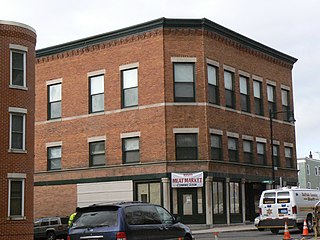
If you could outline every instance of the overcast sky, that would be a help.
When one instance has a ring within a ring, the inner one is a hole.
[[[55,0],[0,0],[0,20],[6,20],[24,23],[36,29],[37,35],[37,49],[43,48],[107,32],[162,17],[173,18],[206,18],[241,34],[298,59],[293,69],[293,77],[294,109],[296,121],[297,156],[306,158],[311,150],[314,158],[320,158],[320,109],[319,105],[320,101],[320,74],[318,74],[320,58],[320,33],[319,29],[320,19],[320,0],[314,0],[171,0]]]

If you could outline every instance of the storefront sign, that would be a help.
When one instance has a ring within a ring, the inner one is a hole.
[[[203,187],[203,172],[199,172],[195,173],[171,173],[171,184],[172,188],[176,188],[195,187]]]

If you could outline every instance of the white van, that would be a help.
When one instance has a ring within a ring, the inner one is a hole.
[[[260,212],[259,221],[256,227],[261,231],[265,229],[270,229],[272,233],[278,234],[279,230],[284,228],[285,222],[287,222],[288,228],[292,228],[297,227],[301,230],[303,229],[303,223],[306,219],[309,230],[313,229],[312,228],[312,220],[313,208],[316,203],[320,200],[320,191],[313,189],[305,189],[294,187],[290,188],[284,188],[268,190],[264,190],[260,198],[259,209]]]

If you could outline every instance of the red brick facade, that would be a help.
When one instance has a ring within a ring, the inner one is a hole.
[[[12,240],[14,239],[33,240],[33,222],[34,218],[33,209],[33,192],[34,154],[34,129],[35,91],[35,53],[36,35],[34,30],[30,27],[26,25],[14,22],[0,21],[0,75],[1,101],[0,105],[1,129],[0,154],[1,197],[0,210],[0,240]],[[10,114],[16,111],[25,112],[25,122],[24,131],[25,145],[23,150],[14,149],[10,144]],[[22,87],[11,84],[10,77],[11,50],[25,53],[25,60],[26,86]],[[9,190],[10,180],[16,180],[16,178],[25,181],[23,187],[24,197],[22,197],[22,205],[24,209],[20,216],[10,214],[9,207]]]
[[[77,184],[93,182],[125,180],[142,181],[170,178],[171,172],[204,172],[206,177],[210,177],[252,184],[271,178],[270,132],[267,96],[267,83],[271,81],[276,87],[276,97],[277,109],[281,109],[281,88],[290,89],[290,106],[293,106],[291,70],[296,59],[255,42],[233,32],[235,37],[227,37],[225,33],[218,31],[213,23],[207,20],[213,27],[205,27],[198,20],[197,24],[184,24],[184,20],[176,20],[180,24],[175,25],[164,19],[154,21],[161,24],[150,27],[147,23],[132,27],[132,31],[121,30],[106,35],[89,38],[84,43],[80,40],[73,45],[68,43],[37,51],[36,62],[36,93],[35,196],[35,216],[60,215],[69,215],[77,205]],[[280,167],[276,173],[277,180],[280,176],[290,185],[297,183],[296,162],[291,169],[285,166],[284,146],[293,147],[293,159],[295,159],[295,132],[294,125],[277,119],[274,123],[274,138],[279,144]],[[195,66],[195,103],[174,102],[174,86],[173,61],[193,61]],[[138,65],[138,107],[121,109],[121,67],[128,64]],[[240,101],[239,78],[241,74],[249,75],[250,108],[254,110],[253,79],[260,79],[262,86],[264,116],[258,116],[253,113],[245,113],[240,110]],[[191,161],[176,161],[176,143],[174,129],[196,129],[198,145],[198,159]],[[89,114],[89,92],[88,73],[104,69],[104,113]],[[123,164],[121,133],[140,132],[140,162],[136,164]],[[47,120],[48,97],[47,92],[48,82],[58,80],[62,83],[62,117],[56,120]],[[250,136],[253,140],[253,155],[256,160],[256,142],[262,139],[266,144],[266,165],[245,164],[243,160],[242,143],[244,136]],[[88,138],[106,136],[105,150],[106,164],[101,167],[89,167],[89,155]],[[219,81],[220,103],[216,105],[208,103],[207,61],[213,61],[219,64]],[[234,75],[236,105],[235,109],[225,108],[225,91],[223,81],[223,68],[233,69]],[[62,146],[61,169],[48,172],[47,143],[60,142]],[[211,161],[211,150],[210,133],[212,129],[221,131],[223,147],[223,161]],[[228,159],[228,135],[237,136],[239,143],[239,163],[230,163]],[[174,208],[171,191],[169,207]],[[136,189],[133,189],[133,199],[136,199]],[[261,50],[253,45],[263,46]]]

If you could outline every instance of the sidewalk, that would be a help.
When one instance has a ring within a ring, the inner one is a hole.
[[[213,226],[201,225],[188,225],[194,234],[209,233],[219,232],[217,233],[225,232],[231,232],[238,231],[236,232],[243,231],[250,231],[258,229],[254,226],[253,222],[248,224],[240,224],[222,225]]]

